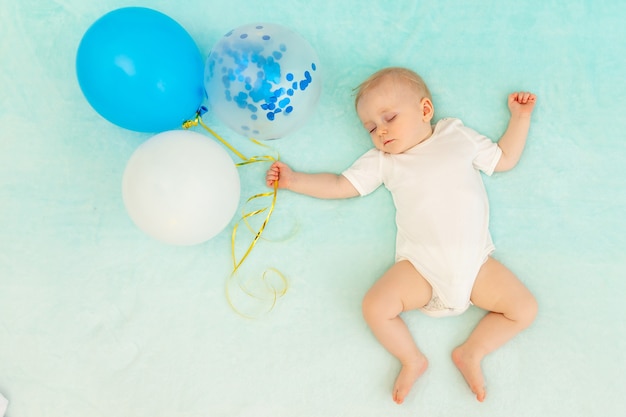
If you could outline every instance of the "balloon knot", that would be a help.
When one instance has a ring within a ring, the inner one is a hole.
[[[197,126],[201,122],[199,121],[204,114],[208,112],[208,108],[205,106],[200,106],[197,111],[194,119],[185,121],[183,122],[182,126],[184,129],[188,129],[192,127]]]
[[[184,122],[183,122],[182,126],[184,129],[188,129],[194,126],[198,126],[198,122],[197,118],[193,120],[188,120]]]

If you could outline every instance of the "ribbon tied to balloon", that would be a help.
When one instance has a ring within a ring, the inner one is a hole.
[[[318,57],[311,45],[297,33],[281,25],[266,23],[256,23],[238,27],[226,33],[214,46],[205,63],[204,82],[211,109],[220,120],[234,131],[253,140],[257,145],[266,146],[256,140],[267,140],[281,138],[303,125],[310,116],[318,102],[321,91],[321,77],[318,67]],[[260,193],[249,198],[246,203],[263,198],[271,198],[271,203],[262,209],[242,212],[242,220],[254,234],[253,240],[239,260],[235,254],[235,244],[239,222],[233,229],[231,245],[233,261],[233,272],[230,277],[234,279],[239,268],[261,236],[274,210],[278,187],[277,181],[272,193]],[[270,268],[263,273],[261,281],[268,290],[270,309],[275,305],[277,299],[287,291],[286,278],[276,268]],[[240,166],[258,162],[274,162],[279,156],[261,156],[246,158],[203,123],[200,113],[195,120],[242,159]],[[251,290],[248,282],[237,281],[243,292],[254,298],[259,298],[259,291]],[[248,221],[252,218],[263,213],[267,214],[260,226],[255,232]],[[250,316],[235,308],[231,301],[231,306],[243,316]],[[227,284],[227,299],[231,300]]]

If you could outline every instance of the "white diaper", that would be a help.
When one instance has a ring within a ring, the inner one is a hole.
[[[455,308],[447,307],[443,301],[439,297],[435,292],[433,288],[433,295],[429,303],[422,308],[420,310],[425,314],[435,318],[451,316],[458,315],[462,314],[471,304],[469,300],[465,308]]]

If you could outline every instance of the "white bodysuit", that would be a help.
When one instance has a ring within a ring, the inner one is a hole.
[[[471,291],[478,272],[490,253],[495,249],[489,231],[489,205],[480,170],[491,176],[502,153],[496,143],[465,126],[457,119],[442,119],[435,126],[431,137],[401,154],[389,154],[373,148],[360,158],[342,174],[350,181],[362,196],[371,193],[382,184],[391,192],[396,209],[396,261],[408,260],[433,287],[433,298],[422,310],[427,314],[438,317],[461,314],[469,307]]]

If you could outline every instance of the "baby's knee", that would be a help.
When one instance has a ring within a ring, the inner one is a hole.
[[[538,313],[539,308],[538,303],[535,297],[529,292],[521,304],[518,318],[519,317],[518,321],[522,326],[524,328],[530,326],[535,319]]]
[[[362,301],[362,312],[364,319],[368,322],[383,319],[388,319],[396,316],[402,311],[396,311],[395,304],[392,300],[390,300],[388,295],[382,294],[379,292],[370,290],[364,297]]]
[[[361,304],[363,316],[368,322],[371,317],[376,315],[376,311],[380,308],[378,304],[378,301],[374,295],[370,292],[366,293],[362,300]]]

